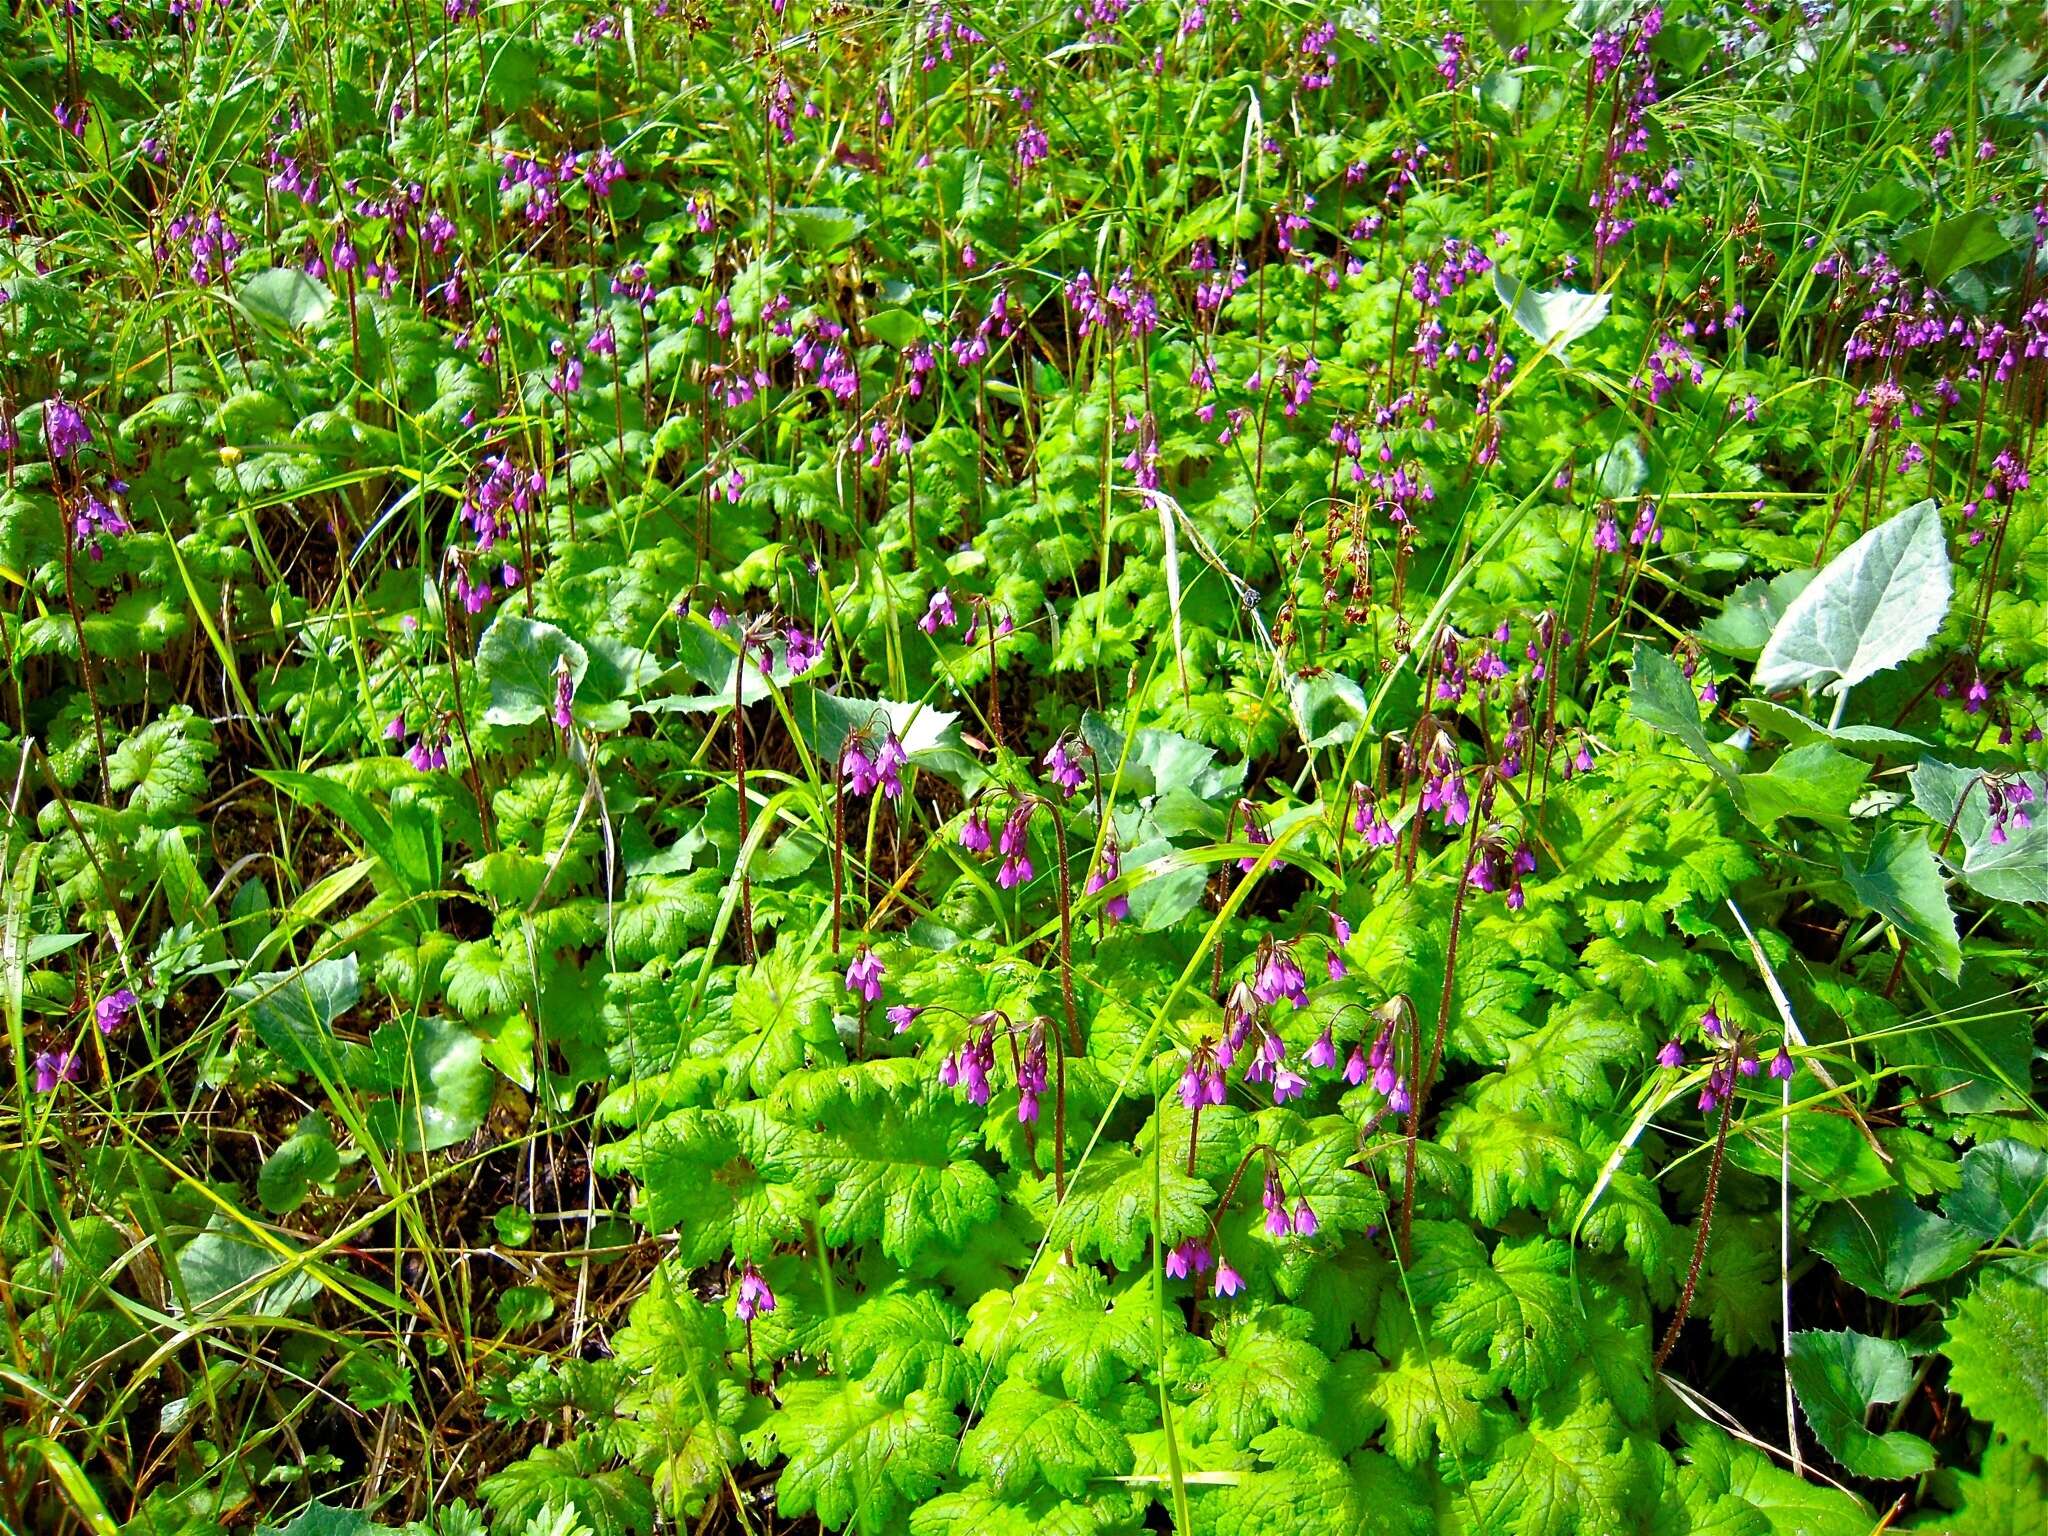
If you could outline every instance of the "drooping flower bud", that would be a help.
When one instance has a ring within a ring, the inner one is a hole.
[[[744,1322],[750,1322],[757,1316],[776,1311],[777,1301],[770,1287],[750,1260],[744,1264],[736,1293],[735,1314]]]
[[[868,946],[862,945],[845,973],[845,988],[870,1003],[880,1000],[882,979],[885,973],[883,964]]]

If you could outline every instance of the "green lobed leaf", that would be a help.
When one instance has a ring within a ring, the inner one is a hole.
[[[2039,1282],[2038,1273],[1987,1268],[1947,1322],[1944,1350],[1950,1361],[1949,1383],[1973,1416],[2039,1454],[2048,1454],[2048,1291]]]
[[[853,1529],[861,1536],[886,1536],[900,1530],[908,1509],[934,1492],[954,1459],[958,1419],[940,1397],[920,1389],[897,1401],[877,1395],[858,1382],[799,1380],[781,1391],[781,1408],[747,1439],[756,1457],[779,1453],[788,1460],[776,1483],[778,1510],[787,1518],[813,1514],[827,1530]]]
[[[1086,1405],[1044,1389],[1021,1377],[1011,1377],[998,1385],[987,1401],[982,1417],[959,1440],[959,1464],[964,1473],[984,1477],[1004,1496],[1026,1493],[1038,1482],[1070,1498],[1081,1496],[1095,1479],[1129,1472],[1133,1455],[1128,1441],[1115,1422]]]
[[[1562,1378],[1574,1357],[1577,1322],[1565,1244],[1541,1237],[1505,1238],[1495,1247],[1489,1268],[1473,1273],[1436,1311],[1432,1331],[1461,1356],[1488,1361],[1519,1400],[1525,1401]]]

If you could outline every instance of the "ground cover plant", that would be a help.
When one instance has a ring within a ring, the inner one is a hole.
[[[2048,392],[2048,103],[2038,14],[1993,4],[1067,3],[26,3],[0,17],[0,995],[11,1059],[0,1126],[0,1520],[17,1532],[645,1536],[654,1531],[1804,1535],[2048,1530],[2048,1138],[2040,1060],[2048,936],[2048,535],[2032,477]]]

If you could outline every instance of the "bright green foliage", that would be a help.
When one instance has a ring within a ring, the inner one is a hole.
[[[479,1489],[498,1520],[517,1526],[529,1522],[549,1505],[576,1510],[594,1536],[643,1536],[653,1528],[653,1498],[645,1482],[631,1470],[610,1467],[612,1452],[606,1436],[594,1431],[579,1436],[558,1447],[539,1447],[527,1458],[485,1479]]]
[[[1220,1438],[1231,1444],[1247,1444],[1274,1424],[1303,1430],[1317,1426],[1323,1411],[1322,1380],[1329,1363],[1323,1353],[1297,1335],[1306,1331],[1307,1317],[1285,1309],[1236,1319],[1213,1337],[1220,1356],[1192,1372],[1195,1395],[1183,1421],[1196,1439]]]
[[[207,764],[218,754],[210,724],[186,708],[176,707],[125,739],[109,758],[109,788],[127,794],[127,808],[153,818],[173,818],[188,815],[205,794],[209,782]]]
[[[1943,1210],[1950,1219],[1986,1242],[2032,1247],[2048,1235],[2048,1149],[2011,1139],[1977,1144],[1963,1158],[1956,1188],[1943,1200]]]
[[[1848,1470],[1872,1478],[1909,1478],[1933,1467],[1933,1450],[1923,1439],[1901,1432],[1874,1435],[1863,1424],[1871,1408],[1893,1404],[1912,1387],[1913,1373],[1906,1349],[1895,1341],[1852,1332],[1807,1331],[1793,1334],[1788,1366],[1801,1405],[1818,1439]]]
[[[1071,1246],[1125,1268],[1137,1262],[1155,1235],[1163,1246],[1204,1233],[1213,1192],[1207,1183],[1178,1171],[1170,1162],[1158,1171],[1158,1231],[1154,1232],[1154,1167],[1127,1150],[1118,1148],[1101,1151],[1077,1172],[1066,1200],[1051,1217],[1048,1240],[1056,1247]],[[1036,1202],[1046,1209],[1052,1208],[1050,1180],[1038,1185]]]
[[[1491,1470],[1474,1484],[1470,1494],[1480,1530],[1503,1529],[1521,1536],[1560,1536],[1626,1528],[1645,1514],[1650,1486],[1639,1475],[1633,1446],[1622,1437],[1610,1410],[1586,1404],[1554,1417],[1538,1411],[1523,1429],[1505,1440],[1490,1459]]]
[[[2038,6],[1615,0],[1251,6],[1157,0],[964,3],[178,4],[12,7],[0,21],[0,809],[0,1336],[10,1418],[0,1497],[9,1527],[110,1536],[637,1536],[819,1530],[877,1536],[1851,1536],[2048,1531],[2048,966],[2048,320]]]
[[[1701,1424],[1686,1427],[1678,1482],[1686,1510],[1696,1524],[1714,1532],[1769,1534],[1796,1532],[1811,1536],[1868,1536],[1876,1517],[1856,1498],[1798,1478],[1758,1450],[1725,1437]]]
[[[1365,1420],[1360,1429],[1368,1434],[1375,1419],[1383,1423],[1383,1439],[1389,1454],[1403,1466],[1414,1467],[1440,1454],[1456,1465],[1481,1448],[1484,1440],[1483,1406],[1491,1393],[1491,1375],[1480,1367],[1450,1356],[1433,1357],[1411,1340],[1382,1364],[1366,1351],[1350,1352],[1336,1360],[1327,1392],[1331,1402]]]
[[[972,1361],[957,1346],[965,1320],[934,1293],[919,1290],[873,1296],[838,1321],[836,1359],[847,1375],[860,1380],[880,1396],[899,1399],[920,1388],[956,1405],[971,1393],[976,1375]]]
[[[1929,1510],[1916,1517],[1912,1528],[1948,1532],[1952,1536],[2023,1536],[2037,1527],[2048,1510],[2048,1462],[2011,1439],[2000,1437],[1986,1450],[1981,1474],[1950,1474],[1943,1496],[1954,1512]]]
[[[1542,1238],[1503,1240],[1494,1250],[1490,1268],[1473,1272],[1435,1310],[1432,1329],[1456,1354],[1491,1365],[1520,1402],[1525,1402],[1562,1378],[1575,1353],[1577,1307],[1566,1271],[1569,1257],[1565,1244]]]
[[[2048,1449],[2048,1329],[2048,1292],[2026,1270],[1987,1270],[1956,1309],[1947,1326],[1945,1350],[1951,1362],[1950,1382],[1972,1413],[2037,1453]]]
[[[1084,1403],[1097,1401],[1145,1366],[1152,1359],[1155,1295],[1142,1281],[1115,1297],[1099,1273],[1091,1269],[1060,1267],[1042,1281],[1027,1282],[1014,1292],[991,1292],[977,1305],[970,1343],[986,1363],[1042,1384],[1056,1383],[1067,1396]],[[991,1339],[989,1326],[999,1314],[1005,1321]]]
[[[1025,1493],[1040,1483],[1070,1497],[1079,1497],[1096,1477],[1121,1475],[1131,1469],[1132,1448],[1114,1416],[1134,1405],[1130,1398],[1092,1407],[1015,1375],[996,1386],[979,1419],[959,1442],[961,1470],[987,1479],[997,1491],[1009,1495]]]
[[[814,1052],[829,1060],[838,1058],[839,1045],[829,1017],[834,983],[820,968],[802,964],[781,948],[767,955],[741,979],[732,1001],[732,1022],[741,1037],[729,1056],[735,1069],[758,1095],[770,1093],[787,1073],[812,1064]]]
[[[758,1104],[742,1104],[728,1110],[680,1109],[608,1150],[614,1165],[636,1169],[645,1181],[641,1219],[653,1229],[677,1231],[681,1261],[694,1265],[731,1249],[744,1257],[768,1253],[775,1243],[796,1237],[816,1205],[821,1150],[814,1139],[786,1134]]]
[[[1138,1501],[1129,1496],[1096,1495],[1084,1500],[1068,1500],[1046,1490],[1014,1502],[999,1495],[985,1484],[977,1483],[941,1495],[917,1507],[909,1527],[914,1536],[1088,1536],[1132,1536],[1141,1529],[1130,1512]]]
[[[775,1105],[779,1120],[816,1127],[815,1158],[831,1193],[819,1220],[827,1240],[839,1244],[875,1239],[889,1256],[907,1264],[935,1243],[960,1247],[976,1228],[994,1220],[1000,1204],[995,1180],[971,1157],[978,1139],[976,1119],[929,1083],[880,1067],[836,1071],[786,1079]]]
[[[898,1528],[907,1507],[931,1494],[954,1457],[956,1422],[942,1399],[920,1389],[897,1401],[880,1395],[859,1383],[806,1382],[784,1389],[781,1408],[748,1438],[755,1455],[779,1451],[789,1461],[778,1483],[778,1508],[786,1517],[812,1513],[830,1530],[851,1528],[865,1536],[878,1536]]]

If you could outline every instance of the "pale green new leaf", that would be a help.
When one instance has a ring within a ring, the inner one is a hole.
[[[960,1439],[958,1464],[966,1474],[985,1477],[1005,1497],[1023,1493],[1042,1483],[1070,1497],[1081,1497],[1093,1479],[1129,1472],[1133,1459],[1130,1444],[1117,1424],[1083,1404],[1048,1391],[1019,1376],[1002,1381],[988,1400],[982,1418]]]
[[[1786,606],[1756,664],[1753,685],[1762,693],[1819,684],[1835,692],[1905,661],[1933,637],[1946,614],[1951,594],[1950,565],[1938,503],[1928,498],[1864,534],[1834,559]]]
[[[906,1511],[935,1490],[954,1458],[958,1420],[940,1396],[919,1390],[896,1403],[854,1382],[797,1381],[781,1388],[781,1409],[747,1437],[748,1448],[759,1458],[779,1453],[789,1459],[777,1482],[777,1508],[787,1518],[812,1514],[830,1531],[851,1527],[862,1536],[890,1536],[901,1530]]]
[[[1538,292],[1522,281],[1510,280],[1498,265],[1493,273],[1496,296],[1509,309],[1516,323],[1541,347],[1564,353],[1570,344],[1595,328],[1607,314],[1611,295],[1566,289]]]
[[[557,698],[558,671],[567,669],[571,698],[590,665],[586,649],[553,625],[530,619],[508,609],[502,609],[480,641],[475,664],[490,696],[483,720],[494,726],[517,726],[539,721],[553,709]]]
[[[1436,1312],[1432,1327],[1437,1336],[1461,1355],[1490,1360],[1517,1398],[1524,1401],[1561,1378],[1574,1357],[1579,1321],[1567,1272],[1568,1250],[1553,1238],[1505,1238],[1495,1249],[1489,1269],[1476,1274]]]

